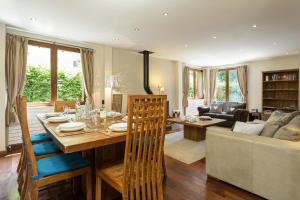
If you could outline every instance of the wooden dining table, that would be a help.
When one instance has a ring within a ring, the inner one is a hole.
[[[113,121],[110,119],[106,119],[106,123],[98,126],[97,128],[84,128],[83,130],[72,132],[60,132],[57,127],[62,123],[49,123],[45,114],[41,113],[42,114],[37,114],[37,118],[63,153],[67,153],[82,152],[84,156],[88,159],[91,164],[93,171],[92,175],[95,183],[95,168],[98,168],[102,166],[109,165],[110,163],[123,162],[125,148],[126,132],[117,132],[111,131],[108,127]],[[112,197],[114,192],[112,188],[107,189],[105,192]],[[121,122],[121,118],[117,118],[113,123]]]

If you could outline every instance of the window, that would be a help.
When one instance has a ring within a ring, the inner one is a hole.
[[[27,65],[26,74],[26,79],[24,91],[24,94],[27,98],[27,102],[51,102],[51,67],[50,48],[34,46],[30,45],[28,47]]]
[[[204,98],[203,91],[203,85],[204,87],[203,80],[203,72],[202,70],[190,69],[189,72],[189,86],[188,97],[191,99],[202,99]]]
[[[189,86],[188,97],[193,99],[195,95],[194,90],[195,89],[194,86],[194,77],[195,79],[194,74],[194,70],[189,70]]]
[[[224,69],[226,70],[221,70],[217,72],[216,83],[216,93],[215,100],[220,101],[240,102],[243,102],[243,98],[239,85],[237,75],[237,70],[235,69]]]
[[[58,71],[57,76],[57,92],[58,96],[57,99],[60,100],[75,100],[80,99],[82,102],[84,96],[83,91],[83,84],[82,71],[80,63],[80,53],[61,50],[57,50],[58,56],[58,60],[57,58],[58,63],[57,67]]]
[[[28,46],[28,51],[26,75],[26,80],[24,90],[24,94],[27,98],[28,102],[36,104],[53,104],[57,100],[76,100],[78,99],[83,100],[84,95],[82,71],[80,61],[80,53],[79,49],[75,48],[52,44],[34,41],[29,41]]]

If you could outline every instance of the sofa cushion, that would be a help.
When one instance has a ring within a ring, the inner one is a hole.
[[[223,111],[229,114],[234,114],[234,112],[238,109],[244,109],[246,108],[246,104],[242,103],[232,102],[227,102],[225,103],[224,103],[223,107]]]
[[[260,123],[255,124],[253,123],[249,123],[241,122],[237,121],[235,124],[234,129],[233,127],[233,132],[236,133],[241,133],[248,134],[259,135],[263,129],[264,128],[264,124],[258,124]]]
[[[209,116],[213,118],[217,118],[218,114],[219,113],[204,113],[203,116]]]
[[[221,113],[223,111],[223,107],[224,103],[222,102],[213,102],[210,107],[210,112],[213,113]]]
[[[234,119],[234,115],[232,114],[225,114],[221,113],[223,114],[217,114],[216,118],[223,119],[231,121],[235,120]]]
[[[275,133],[274,138],[285,140],[294,141],[300,141],[300,115],[298,115],[292,119],[288,124],[282,127]]]

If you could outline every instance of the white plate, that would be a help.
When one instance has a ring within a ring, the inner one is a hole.
[[[51,117],[46,120],[49,122],[54,123],[65,122],[69,120],[70,119],[66,116],[60,116],[58,117]]]
[[[76,113],[76,109],[69,109],[68,112],[68,114],[75,114]]]
[[[45,113],[45,117],[48,117],[46,118],[51,117],[56,117],[60,116],[61,113],[57,112],[53,112],[49,113]]]
[[[109,111],[111,112],[107,112],[106,115],[108,117],[113,117],[114,114],[114,117],[118,117],[123,115],[122,114],[118,112]]]
[[[109,129],[113,131],[120,132],[127,131],[127,123],[117,123],[115,124],[111,124],[113,125],[109,126]]]
[[[69,132],[81,130],[85,128],[86,127],[85,123],[81,122],[70,122],[68,123],[61,124],[56,128],[59,130],[65,132]]]

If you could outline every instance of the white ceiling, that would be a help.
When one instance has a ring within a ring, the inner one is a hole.
[[[84,0],[0,0],[0,20],[8,25],[17,27],[35,33],[71,40],[104,44],[136,50],[142,50],[146,49],[155,52],[154,56],[186,62],[191,64],[208,66],[213,65],[221,65],[244,62],[250,60],[287,54],[293,54],[299,50],[300,46],[300,0]],[[168,16],[163,16],[164,12],[168,12]],[[136,27],[140,31],[134,31]],[[256,24],[256,28],[251,27]],[[37,19],[32,21],[30,18]]]

